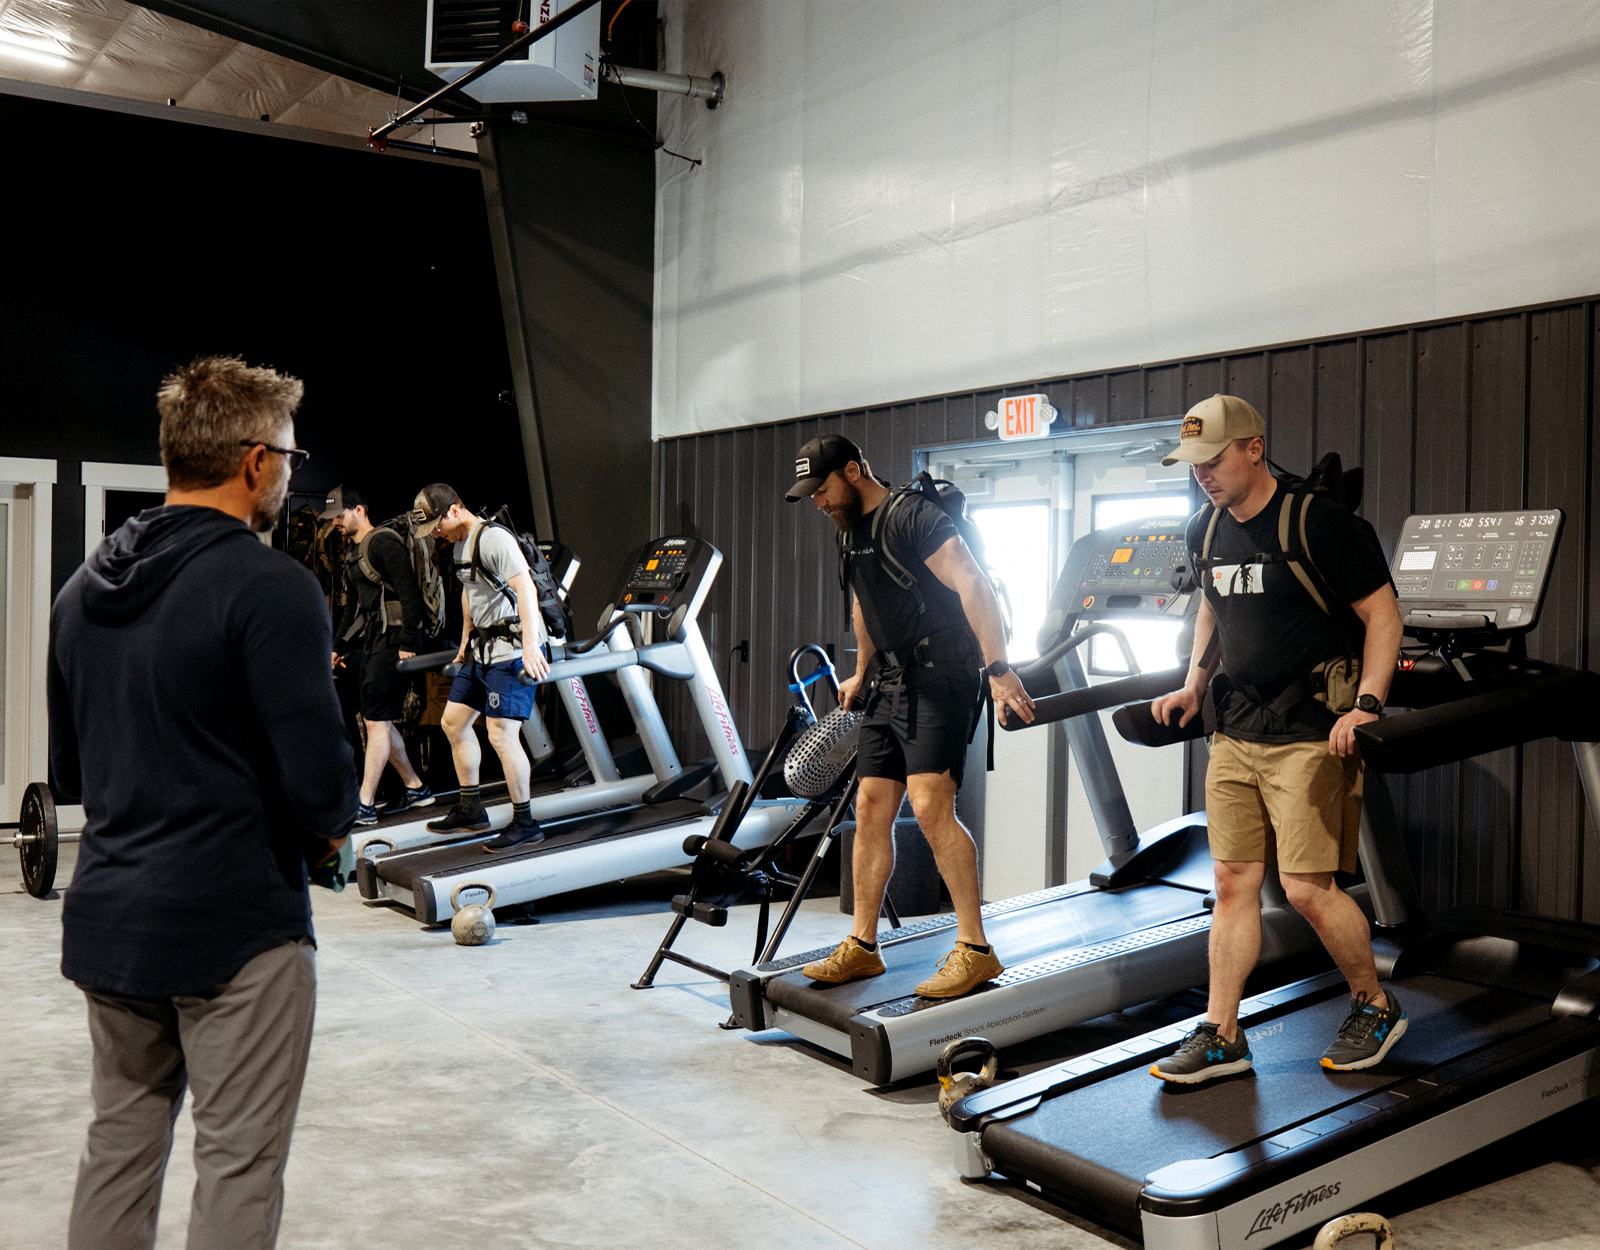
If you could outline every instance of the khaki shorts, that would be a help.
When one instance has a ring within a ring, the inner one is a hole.
[[[1209,842],[1213,860],[1263,863],[1291,873],[1353,872],[1357,868],[1363,773],[1359,756],[1342,757],[1328,753],[1326,740],[1284,744],[1262,744],[1230,738],[1219,732],[1212,739],[1206,785]]]

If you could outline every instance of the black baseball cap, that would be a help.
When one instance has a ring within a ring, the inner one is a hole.
[[[801,448],[795,462],[796,480],[784,495],[787,501],[796,502],[813,494],[832,472],[842,469],[851,462],[861,464],[865,472],[865,459],[857,445],[851,440],[841,435],[828,434],[812,440]]]
[[[364,495],[354,487],[340,484],[326,497],[324,509],[319,515],[319,519],[332,519],[338,517],[346,510],[367,505],[367,501]]]

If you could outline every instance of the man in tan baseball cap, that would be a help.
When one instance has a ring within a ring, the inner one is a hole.
[[[1178,462],[1201,464],[1217,456],[1234,440],[1266,436],[1264,419],[1251,404],[1236,396],[1217,394],[1194,405],[1185,416],[1181,427],[1179,447],[1162,460],[1162,464],[1169,466]]]

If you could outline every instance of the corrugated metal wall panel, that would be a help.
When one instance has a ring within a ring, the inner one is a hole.
[[[1596,328],[1593,303],[1586,301],[1103,373],[1020,384],[1009,392],[1043,390],[1071,428],[1171,417],[1219,389],[1249,397],[1267,417],[1273,459],[1291,469],[1305,469],[1330,449],[1367,470],[1366,514],[1390,548],[1402,517],[1413,512],[1557,505],[1569,515],[1544,619],[1529,644],[1532,653],[1574,664],[1600,654],[1600,584],[1587,575],[1595,517],[1600,510],[1600,450],[1592,433]],[[709,537],[728,557],[706,629],[720,673],[727,670],[729,648],[748,637],[752,660],[729,677],[730,698],[747,742],[768,741],[789,698],[781,668],[791,649],[806,640],[835,644],[843,672],[853,671],[845,601],[837,585],[833,526],[808,503],[783,503],[796,449],[819,432],[838,431],[858,441],[879,473],[896,481],[908,477],[916,447],[992,439],[982,420],[1006,391],[984,390],[760,427],[663,440],[659,462],[661,525]],[[1600,917],[1600,855],[1590,853],[1569,749],[1553,743],[1504,752],[1419,776],[1395,788],[1408,820],[1408,841],[1428,906],[1511,905],[1558,916]],[[670,722],[689,755],[705,746],[680,736],[691,727],[686,700],[670,689],[663,692]]]

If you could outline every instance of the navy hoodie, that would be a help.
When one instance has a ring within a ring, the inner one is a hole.
[[[145,998],[201,993],[229,979],[259,952],[312,933],[304,854],[308,840],[344,837],[356,815],[356,774],[330,671],[331,633],[327,604],[313,575],[286,554],[267,548],[242,521],[210,507],[178,506],[146,510],[108,537],[68,581],[51,610],[49,681],[51,781],[60,802],[82,801],[87,818],[63,912],[63,974],[81,985]]]

